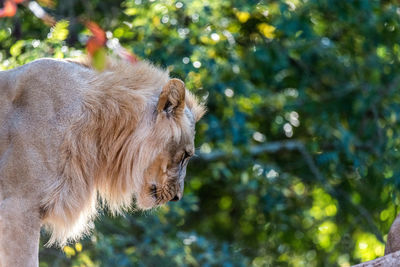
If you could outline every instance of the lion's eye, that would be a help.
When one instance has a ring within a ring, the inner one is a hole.
[[[182,164],[190,158],[192,156],[186,151],[185,151],[182,158],[181,163]]]

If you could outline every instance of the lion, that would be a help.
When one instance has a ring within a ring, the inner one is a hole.
[[[137,209],[148,209],[182,199],[187,163],[194,153],[195,123],[205,114],[205,107],[185,88],[185,84],[179,79],[170,78],[167,72],[143,60],[133,64],[119,60],[110,60],[105,71],[99,73],[87,64],[68,60],[40,59],[14,69],[0,72],[0,266],[38,266],[38,251],[41,226],[47,228],[51,235],[48,245],[63,246],[67,242],[76,240],[92,228],[100,202],[105,204],[114,213],[122,212],[134,202]]]

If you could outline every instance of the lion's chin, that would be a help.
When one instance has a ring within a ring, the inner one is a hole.
[[[154,198],[149,196],[150,197],[140,197],[136,199],[136,206],[141,210],[148,210],[154,208],[158,206],[155,199]]]

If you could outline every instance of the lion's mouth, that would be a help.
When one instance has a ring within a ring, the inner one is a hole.
[[[151,197],[155,202],[156,205],[161,205],[169,201],[176,201],[180,200],[180,196],[179,198],[177,191],[175,194],[175,187],[170,185],[171,186],[163,187],[157,187],[157,185],[156,184],[152,184],[149,189]]]

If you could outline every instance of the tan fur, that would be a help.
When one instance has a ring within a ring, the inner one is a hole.
[[[37,248],[40,226],[45,225],[51,232],[50,244],[62,245],[69,240],[77,239],[92,227],[92,221],[96,215],[98,195],[113,212],[119,212],[132,205],[132,200],[136,198],[136,206],[141,209],[148,209],[182,197],[183,183],[188,159],[194,152],[194,124],[203,116],[205,109],[185,87],[182,81],[169,78],[168,73],[145,62],[139,62],[134,65],[120,61],[110,62],[106,71],[98,73],[85,65],[67,61],[41,59],[10,71],[0,72],[0,266],[37,265]],[[22,252],[13,256],[7,252],[7,246]],[[5,241],[13,235],[16,242]]]

